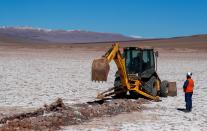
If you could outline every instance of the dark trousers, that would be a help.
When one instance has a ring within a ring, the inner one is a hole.
[[[186,106],[186,110],[191,111],[192,109],[192,94],[194,93],[185,93],[185,98]]]

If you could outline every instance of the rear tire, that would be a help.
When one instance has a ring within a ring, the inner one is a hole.
[[[167,97],[168,93],[168,81],[165,80],[161,82],[160,95],[162,97]]]

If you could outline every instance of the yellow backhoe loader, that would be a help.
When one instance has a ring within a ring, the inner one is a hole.
[[[157,62],[158,52],[155,52],[154,49],[144,49],[136,47],[127,47],[123,48],[123,55],[119,48],[119,44],[115,43],[106,53],[106,54],[101,57],[103,58],[95,59],[92,64],[92,81],[107,81],[108,74],[110,69],[109,63],[114,60],[118,69],[115,75],[114,87],[111,88],[103,92],[98,94],[97,98],[102,99],[109,96],[113,96],[119,98],[127,97],[134,98],[143,97],[157,101],[159,101],[159,96],[165,97],[169,94],[173,95],[177,95],[176,82],[161,81],[156,71],[157,69]]]

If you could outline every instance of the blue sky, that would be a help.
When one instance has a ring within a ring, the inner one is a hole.
[[[141,36],[144,37],[171,37],[184,35],[201,34],[207,33],[207,0],[0,0],[0,26],[27,26],[44,28],[55,29],[68,29],[66,30],[78,29],[91,31],[119,33],[127,35]]]

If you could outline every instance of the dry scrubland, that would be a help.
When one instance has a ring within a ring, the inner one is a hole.
[[[44,105],[45,103],[49,104],[59,97],[68,105],[78,103],[82,103],[94,100],[97,93],[113,86],[114,74],[116,70],[115,64],[111,62],[111,69],[107,83],[94,83],[90,81],[91,65],[93,59],[101,56],[106,51],[101,48],[91,48],[90,46],[87,48],[76,48],[71,46],[70,48],[61,49],[49,48],[20,48],[0,47],[0,111],[1,117],[4,116],[25,111],[33,110]],[[206,103],[207,99],[206,95],[207,89],[205,77],[207,76],[207,52],[191,49],[157,49],[161,51],[158,61],[158,72],[161,78],[171,81],[176,81],[178,89],[178,96],[173,98],[172,97],[164,98],[162,102],[153,102],[144,105],[144,109],[140,112],[126,113],[113,117],[108,117],[96,118],[89,122],[86,122],[80,125],[64,127],[61,129],[70,130],[84,130],[88,129],[95,130],[101,129],[108,130],[185,130],[207,130],[207,116]],[[192,71],[196,86],[193,98],[193,112],[188,114],[175,110],[179,107],[184,107],[184,95],[182,91],[182,85],[187,71]]]

